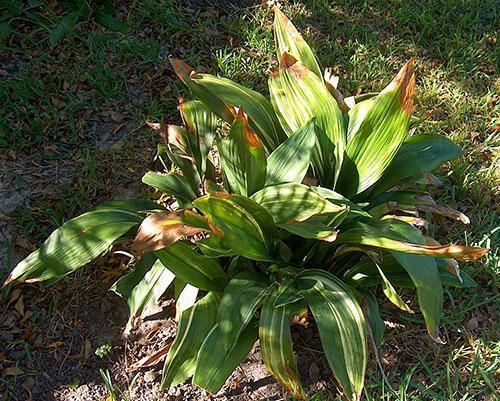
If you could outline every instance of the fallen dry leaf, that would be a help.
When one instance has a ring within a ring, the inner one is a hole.
[[[14,307],[15,309],[21,316],[22,318],[24,315],[24,306],[23,295],[21,295],[18,299]]]
[[[163,360],[166,356],[171,346],[173,339],[167,342],[162,348],[155,352],[143,358],[131,365],[131,370],[137,370],[143,368],[154,366]]]
[[[84,345],[84,359],[86,360],[90,359],[92,353],[92,349],[91,342],[88,338],[85,338]]]
[[[15,376],[24,374],[24,372],[21,368],[17,367],[8,367],[3,370],[3,374],[6,376]]]

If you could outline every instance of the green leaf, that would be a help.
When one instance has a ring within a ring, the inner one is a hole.
[[[211,148],[213,140],[215,136],[217,128],[217,117],[200,101],[185,102],[178,106],[184,121],[192,155],[200,177],[203,176],[206,170],[207,157]]]
[[[379,274],[382,279],[382,288],[384,293],[389,300],[400,309],[409,313],[415,313],[409,307],[401,298],[391,283],[378,263],[374,262],[378,270]]]
[[[220,193],[212,193],[193,201],[194,205],[208,218],[213,232],[224,240],[227,245],[236,253],[249,259],[271,261],[278,255],[280,245],[279,234],[272,217],[264,208],[248,198],[238,195],[231,195]]]
[[[113,16],[103,11],[99,10],[95,10],[93,13],[93,16],[96,22],[111,30],[118,31],[124,33],[128,33],[131,29],[129,25],[125,23],[119,21]]]
[[[189,207],[192,201],[196,198],[196,194],[181,176],[175,173],[165,174],[149,171],[142,177],[142,182],[164,193],[175,197],[181,207]]]
[[[378,95],[355,106],[349,113],[348,143],[346,149],[346,157],[339,184],[342,193],[349,196],[362,192],[379,180],[393,159],[408,134],[410,118],[413,111],[413,98],[415,83],[415,77],[413,73],[413,60],[411,59],[400,71],[391,83]]]
[[[370,292],[362,289],[361,293],[363,297],[364,301],[361,306],[366,320],[369,326],[376,347],[380,348],[383,340],[385,328],[385,324],[381,316],[377,300],[374,295]]]
[[[141,222],[144,217],[140,210],[133,210],[133,206],[144,206],[151,204],[138,201],[116,201],[112,203],[105,204],[95,210],[81,215],[67,222],[53,232],[40,248],[32,253],[18,264],[11,273],[4,285],[14,281],[21,282],[32,282],[56,279],[62,277],[83,266],[109,250],[113,243]]]
[[[289,136],[298,130],[315,117],[316,144],[312,157],[313,166],[320,184],[329,187],[333,187],[339,175],[344,154],[345,142],[344,122],[342,114],[336,102],[320,78],[299,61],[285,53],[281,60],[279,71],[270,76],[269,83],[271,101],[276,111],[281,124]]]
[[[278,288],[274,303],[274,307],[280,307],[292,304],[298,301],[303,299],[303,296],[300,290],[297,288],[296,281],[292,279],[284,279]]]
[[[329,216],[314,216],[304,221],[280,224],[279,226],[292,233],[301,237],[305,238],[321,240],[329,242],[334,242],[339,231],[335,228],[339,225],[348,213],[348,208],[342,213],[335,215],[336,218],[334,224],[325,224],[328,223]]]
[[[311,270],[298,275],[297,280],[317,280],[316,284],[311,288],[302,292],[305,298],[317,324],[326,358],[335,376],[343,388],[347,397],[353,400],[359,400],[362,391],[368,355],[366,326],[363,313],[354,295],[342,282],[332,275],[322,271],[317,275],[317,271]],[[329,276],[328,280],[324,279],[325,273]]]
[[[196,149],[193,150],[193,142],[195,142],[195,138],[189,133],[185,127],[171,125],[167,125],[167,135],[168,149],[165,150],[167,154],[174,166],[181,170],[183,177],[190,186],[193,192],[198,193],[201,181],[201,176],[197,168],[195,156]]]
[[[433,257],[420,255],[413,255],[404,253],[392,252],[392,254],[396,260],[407,272],[410,276],[417,290],[417,296],[420,308],[424,317],[429,334],[433,339],[438,340],[439,333],[438,328],[439,323],[442,316],[443,300],[443,291],[439,272],[436,261]],[[386,223],[389,227],[393,236],[405,241],[410,241],[422,244],[426,242],[418,230],[410,225],[396,220],[388,220]]]
[[[461,149],[452,141],[441,135],[430,134],[426,135],[414,135],[407,138],[400,148],[382,176],[370,191],[370,195],[381,193],[408,178],[417,176],[423,173],[432,171],[446,161],[460,156],[462,153]]]
[[[232,105],[226,103],[218,96],[195,81],[198,75],[194,69],[183,61],[178,59],[171,58],[170,61],[173,68],[176,74],[183,83],[190,89],[192,93],[208,107],[211,111],[224,120],[231,124],[236,114]]]
[[[166,267],[182,280],[194,286],[206,291],[216,290],[220,290],[224,285],[226,279],[226,275],[216,260],[202,255],[196,252],[188,245],[183,241],[179,241],[166,248],[155,251],[157,256]]]
[[[260,141],[256,135],[248,125],[246,117],[241,108],[238,115],[234,121],[229,136],[221,142],[218,146],[221,162],[223,172],[226,177],[226,182],[230,187],[234,193],[246,196],[250,196],[255,192],[264,187],[266,179],[266,158],[264,150]]]
[[[311,188],[321,196],[331,202],[336,204],[340,206],[344,205],[349,206],[349,215],[355,217],[372,217],[369,213],[365,211],[357,204],[344,197],[344,196],[330,189],[323,187],[312,186]]]
[[[267,160],[267,184],[277,184],[291,182],[301,183],[307,172],[311,159],[312,152],[314,148],[316,139],[314,120],[312,120],[292,135],[276,149],[272,153]]]
[[[301,222],[315,215],[326,214],[343,214],[349,209],[345,206],[340,206],[328,201],[311,188],[303,184],[291,183],[283,184],[266,187],[253,195],[252,199],[269,211],[277,224],[285,224],[293,222]]]
[[[253,272],[242,272],[234,276],[226,287],[219,307],[218,318],[218,325],[222,342],[226,345],[226,349],[230,350],[230,345],[235,343],[254,315],[256,311],[261,305],[265,297],[269,293],[270,287],[269,282],[263,278],[261,274]]]
[[[132,327],[133,321],[135,317],[139,316],[151,306],[156,304],[160,298],[174,280],[175,275],[163,266],[161,262],[157,260],[153,254],[149,253],[144,255],[136,265],[134,270],[122,277],[112,286],[111,290],[126,299],[129,309],[129,319],[125,329],[125,333],[129,333]]]
[[[176,314],[175,319],[179,322],[182,312],[188,309],[194,305],[197,299],[199,292],[199,288],[193,286],[189,284],[185,284],[184,286],[176,298],[175,310]]]
[[[274,34],[276,50],[278,59],[280,59],[285,52],[291,55],[298,60],[300,60],[306,67],[317,75],[321,80],[323,76],[316,57],[307,43],[289,19],[281,12],[277,6],[275,6],[274,11],[275,15],[274,20]]]
[[[196,360],[198,352],[207,335],[216,323],[217,311],[220,298],[215,292],[210,292],[189,309],[183,311],[180,319],[177,334],[175,339],[165,361],[160,389],[169,388],[181,383],[194,374],[196,366]]]
[[[439,323],[442,316],[443,300],[443,292],[440,275],[434,258],[428,256],[418,255],[413,255],[402,253],[392,252],[394,257],[409,274],[417,290],[417,296],[420,309],[424,317],[429,334],[432,338],[437,340],[439,335],[438,328]]]
[[[289,322],[290,318],[290,306],[286,305],[278,308],[274,307],[276,294],[272,294],[267,297],[263,305],[260,317],[259,333],[260,349],[263,361],[266,368],[273,377],[295,396],[301,399],[305,399],[305,393],[301,386],[297,366],[297,362],[292,347],[292,341]]]
[[[223,335],[217,325],[213,327],[203,343],[198,354],[195,373],[193,379],[193,384],[201,387],[213,394],[220,390],[227,379],[236,368],[246,357],[251,350],[258,336],[257,325],[250,324],[229,346],[222,346]]]
[[[196,74],[192,81],[219,98],[227,104],[240,106],[248,114],[250,126],[254,129],[266,148],[271,151],[287,138],[269,100],[261,94],[251,89],[245,87],[225,78],[218,77],[208,74]]]
[[[202,252],[206,256],[214,258],[218,258],[224,256],[233,256],[237,254],[219,237],[215,235],[210,236],[197,241],[196,240],[196,244]]]

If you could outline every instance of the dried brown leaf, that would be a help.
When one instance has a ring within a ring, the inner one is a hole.
[[[192,236],[204,230],[200,228],[188,226],[185,222],[184,217],[184,210],[179,211],[155,213],[147,217],[141,224],[135,238],[132,248],[133,253],[139,254],[164,248],[175,242],[183,236]]]
[[[169,340],[164,346],[157,351],[143,358],[131,365],[131,370],[137,370],[141,368],[145,368],[154,366],[164,360],[169,351],[172,344],[173,340]]]

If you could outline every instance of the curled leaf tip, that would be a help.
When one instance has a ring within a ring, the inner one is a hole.
[[[414,98],[415,86],[414,63],[414,58],[410,58],[410,59],[401,69],[393,80],[389,86],[392,87],[400,88],[400,96],[399,98],[401,106],[404,112],[409,115],[413,114],[414,106],[413,100]]]
[[[182,60],[174,58],[170,58],[170,62],[174,71],[179,78],[180,79],[184,82],[189,78],[195,78],[196,76],[196,72],[193,67],[192,67]]]

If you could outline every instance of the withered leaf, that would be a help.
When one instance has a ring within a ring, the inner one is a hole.
[[[179,211],[155,213],[147,217],[141,224],[135,238],[132,248],[133,253],[139,254],[164,248],[175,242],[183,236],[192,236],[202,231],[202,228],[189,226],[184,219],[184,210]]]

